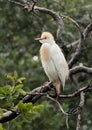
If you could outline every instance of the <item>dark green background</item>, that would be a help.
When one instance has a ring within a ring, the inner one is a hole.
[[[48,80],[42,68],[39,56],[40,43],[34,40],[34,38],[40,36],[40,35],[43,30],[48,31],[50,31],[55,37],[56,35],[57,26],[56,24],[50,16],[46,14],[42,14],[38,13],[38,17],[32,13],[28,12],[21,7],[18,6],[6,0],[0,0],[0,86],[7,84],[6,76],[13,73],[15,70],[18,72],[19,76],[23,76],[26,77],[26,81],[24,83],[24,90],[29,91],[36,87],[40,86],[43,83]],[[10,129],[13,130],[17,129],[18,130],[26,130],[24,129],[31,130],[64,130],[66,129],[65,118],[63,114],[58,110],[56,105],[50,101],[45,98],[43,98],[37,103],[39,104],[40,103],[44,104],[44,107],[37,117],[34,119],[26,120],[21,116],[11,121],[11,124]],[[55,0],[38,0],[37,6],[45,7],[47,8],[71,17],[75,19],[77,21],[83,24],[80,24],[82,31],[86,26],[86,25],[92,21],[92,4],[91,0],[59,0],[56,2],[52,2]],[[82,126],[81,130],[92,130],[92,95],[89,93],[87,93],[85,101],[84,109],[83,110],[81,126]],[[62,36],[64,41],[70,44],[74,41],[78,40],[79,38],[79,33],[76,28],[70,21],[65,19],[64,22],[64,28]],[[80,64],[78,63],[83,63],[83,65],[91,67],[92,63],[92,37],[89,37],[86,41],[82,52],[82,56],[79,61],[76,65]],[[82,82],[80,82],[78,86],[71,80],[68,81],[66,85],[66,91],[62,93],[70,93],[76,90],[80,87],[84,87],[86,85],[91,81],[92,81],[92,77],[86,74],[82,73],[86,78],[86,80]],[[76,99],[70,99],[62,102],[62,105],[65,110],[77,107],[79,102],[79,98],[74,98]],[[69,118],[69,120],[70,130],[75,130],[76,126],[76,121],[77,117],[73,116]],[[74,49],[69,49],[68,56],[68,62],[71,57],[71,54]],[[3,126],[5,128],[9,127],[7,123],[6,122]],[[80,76],[82,75],[80,74],[75,76],[76,80]],[[56,3],[60,1],[60,4]]]

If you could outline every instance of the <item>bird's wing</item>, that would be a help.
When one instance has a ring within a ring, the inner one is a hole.
[[[60,79],[63,86],[64,88],[65,84],[65,81],[68,77],[69,72],[67,63],[63,54],[61,50],[57,44],[53,44],[51,48],[51,58],[53,62],[53,64],[54,64],[56,69],[58,73],[58,75]]]

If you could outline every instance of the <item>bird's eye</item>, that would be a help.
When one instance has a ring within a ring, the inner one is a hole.
[[[47,37],[44,37],[45,40]]]

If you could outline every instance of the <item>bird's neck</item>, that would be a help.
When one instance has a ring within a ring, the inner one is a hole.
[[[47,42],[43,44],[47,45],[47,44],[51,46],[52,45],[56,43],[54,40],[49,40],[51,41],[47,41]]]
[[[41,61],[45,61],[45,62],[49,61],[50,57],[50,51],[51,45],[47,43],[46,43],[42,44],[42,45],[40,49],[40,53]]]
[[[52,45],[56,43],[54,40],[52,40],[48,43]]]

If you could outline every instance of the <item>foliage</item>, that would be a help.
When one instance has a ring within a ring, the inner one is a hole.
[[[23,103],[21,100],[18,104],[18,110],[21,114],[22,113],[23,118],[27,120],[30,120],[31,118],[31,120],[38,116],[40,111],[43,107],[43,105],[35,105],[35,106],[31,103]]]
[[[0,101],[1,105],[0,105],[2,109],[0,110],[5,111],[7,111],[7,107],[9,109],[13,109],[15,102],[17,102],[17,100],[18,100],[20,96],[24,96],[26,93],[23,89],[23,80],[25,80],[25,77],[22,77],[18,78],[18,74],[15,70],[14,73],[11,77],[11,75],[7,75],[7,78],[9,83],[5,85],[0,87]]]
[[[3,129],[2,124],[0,124],[0,130],[4,130],[6,129]]]
[[[40,44],[35,41],[34,42],[34,38],[40,35],[43,30],[50,31],[55,37],[57,26],[50,16],[43,14],[45,15],[39,13],[38,16],[23,9],[19,6],[13,4],[6,0],[0,0],[0,87],[0,116],[8,109],[14,109],[14,105],[28,92],[34,88],[40,85],[47,80],[47,78],[44,73],[40,62],[39,53]],[[60,113],[56,106],[51,102],[45,100],[47,99],[43,99],[34,105],[32,103],[24,104],[20,101],[18,105],[18,109],[23,113],[19,117],[10,122],[10,129],[15,130],[15,129],[20,130],[26,130],[24,129],[33,130],[37,130],[38,128],[44,130],[62,130],[66,129],[65,120],[64,116]],[[42,1],[38,0],[37,5],[38,6],[44,7],[69,16],[73,18],[80,23],[81,29],[82,31],[86,24],[92,21],[92,7],[91,0],[59,0],[56,2],[53,0],[46,0]],[[88,93],[86,97],[85,109],[83,110],[83,114],[82,123],[82,130],[92,130],[92,119],[91,108],[92,96]],[[64,19],[64,28],[62,36],[64,40],[67,44],[71,44],[74,40],[75,41],[79,39],[79,34],[77,30],[73,24],[68,21],[69,20]],[[92,77],[82,73],[75,76],[79,84],[78,86],[74,83],[68,80],[64,93],[72,92],[80,87],[85,85],[92,81]],[[88,38],[85,43],[85,46],[82,51],[82,56],[78,64],[81,62],[83,65],[90,66],[92,65],[92,43],[91,45],[92,38]],[[78,99],[67,100],[64,104],[63,102],[62,105],[65,109],[70,109],[78,104]],[[76,122],[75,117],[71,117],[69,121],[70,127],[71,130],[74,130],[76,125],[75,124]],[[71,52],[74,52],[74,49],[69,49],[68,56],[68,62],[71,56]],[[87,79],[83,82],[79,81],[79,80],[82,75]],[[7,128],[7,123],[3,125],[4,128]],[[3,130],[2,126],[0,124],[0,130]],[[39,105],[41,101],[43,105]]]
[[[15,70],[14,73],[11,77],[11,75],[7,75],[7,79],[10,81],[9,84],[7,84],[2,87],[0,87],[0,101],[1,105],[0,108],[1,106],[0,111],[0,116],[3,116],[3,113],[7,111],[7,109],[15,111],[13,110],[17,110],[19,114],[20,113],[21,113],[21,117],[19,117],[24,119],[24,121],[29,120],[30,120],[34,119],[39,116],[39,112],[42,110],[43,106],[44,105],[36,105],[34,106],[31,102],[29,103],[23,103],[21,100],[20,102],[19,101],[20,97],[24,97],[22,96],[26,95],[26,93],[23,89],[23,82],[25,79],[25,77],[18,77],[18,74]],[[18,103],[18,105],[16,106],[14,105],[18,102],[20,103]],[[1,125],[0,127],[3,129]]]

